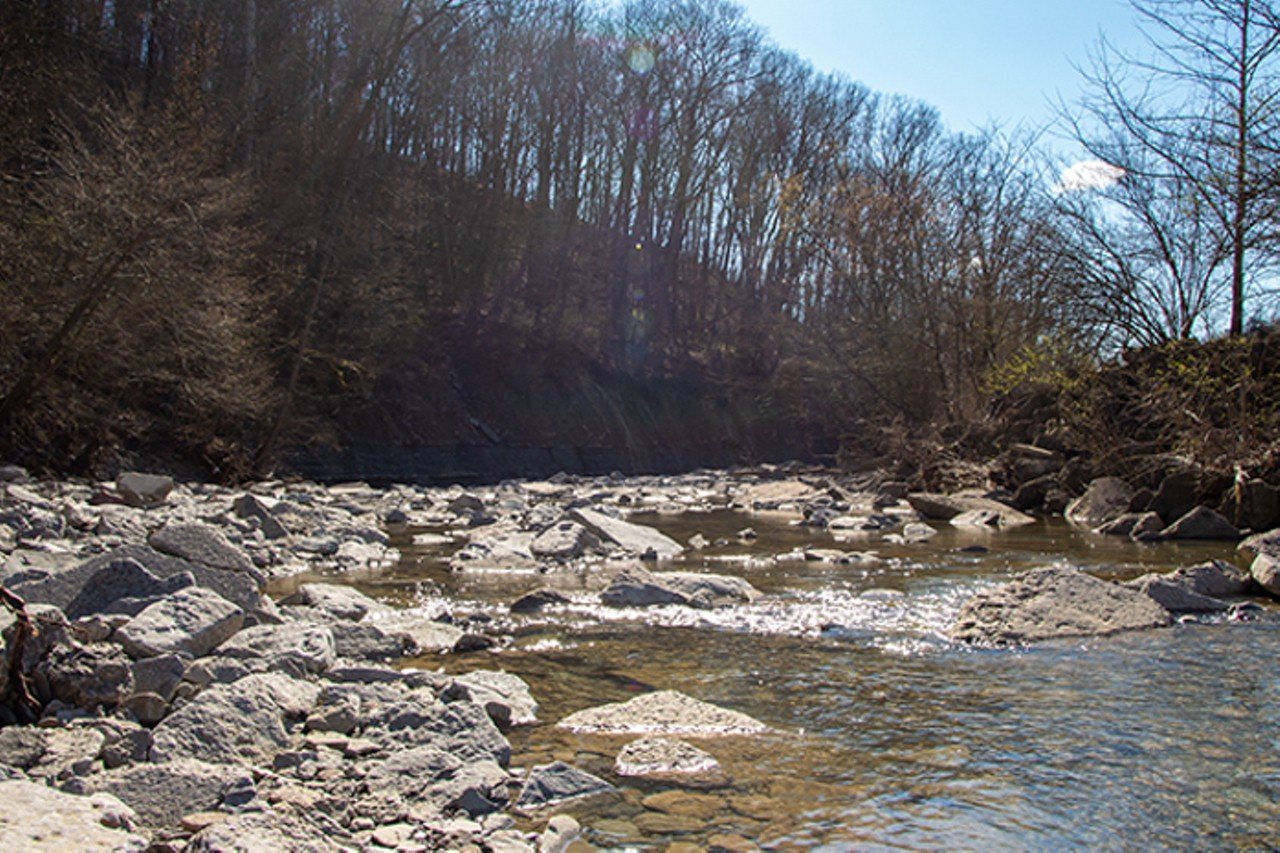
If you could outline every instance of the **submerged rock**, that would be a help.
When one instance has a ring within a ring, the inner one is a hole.
[[[721,708],[675,691],[666,690],[645,694],[623,703],[614,703],[583,710],[570,715],[559,723],[558,727],[577,732],[609,734],[676,734],[708,736],[758,734],[772,731],[768,726],[742,713]]]
[[[557,590],[546,588],[541,588],[524,594],[510,605],[510,612],[519,614],[536,613],[549,606],[565,604],[571,602],[567,596]]]
[[[1099,579],[1072,568],[1050,567],[1027,572],[1012,582],[974,597],[963,606],[951,631],[952,639],[962,642],[996,645],[1018,644],[1065,637],[1099,635],[1166,626],[1172,622],[1169,612],[1144,593]]]
[[[722,778],[723,774],[719,763],[712,755],[683,741],[664,737],[644,737],[627,744],[617,755],[614,767],[616,773],[621,776],[634,776],[673,780],[686,779],[704,780]]]

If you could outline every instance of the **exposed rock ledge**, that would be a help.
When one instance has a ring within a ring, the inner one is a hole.
[[[1073,568],[1049,567],[1030,571],[1012,582],[976,596],[962,607],[951,633],[953,640],[984,645],[1010,645],[1065,637],[1099,635],[1161,627],[1171,624],[1173,618],[1169,611],[1143,592],[1099,579]]]

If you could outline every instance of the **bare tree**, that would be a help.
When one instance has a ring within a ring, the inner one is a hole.
[[[1133,184],[1154,199],[1179,197],[1177,205],[1139,202],[1130,212],[1163,219],[1147,224],[1147,239],[1178,226],[1166,218],[1181,216],[1181,208],[1192,205],[1210,217],[1224,244],[1230,310],[1229,333],[1238,335],[1243,329],[1249,279],[1269,260],[1266,231],[1277,212],[1276,157],[1280,136],[1280,72],[1275,63],[1280,46],[1280,17],[1269,0],[1130,0],[1148,41],[1147,56],[1123,52],[1103,39],[1091,65],[1082,72],[1092,91],[1077,112],[1066,115],[1071,133],[1091,155],[1122,170]]]

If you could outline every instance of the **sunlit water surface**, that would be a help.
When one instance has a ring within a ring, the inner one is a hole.
[[[1003,534],[966,533],[948,527],[926,544],[893,546],[876,539],[842,541],[765,516],[719,513],[633,517],[684,541],[695,533],[731,540],[667,567],[741,574],[767,595],[755,604],[709,613],[676,607],[618,611],[593,605],[590,573],[553,575],[450,574],[440,560],[454,545],[408,548],[403,562],[391,571],[342,576],[366,592],[428,612],[489,613],[516,639],[500,651],[443,659],[451,669],[502,668],[526,678],[541,706],[539,725],[511,732],[515,767],[561,758],[618,783],[622,795],[571,807],[596,846],[645,849],[730,833],[772,849],[1231,849],[1280,847],[1280,624],[1270,611],[1252,624],[1209,621],[1107,638],[1055,642],[1023,650],[972,650],[947,643],[944,635],[961,603],[974,592],[1036,565],[1065,561],[1120,579],[1234,553],[1223,545],[1144,546],[1082,534],[1050,521]],[[776,736],[694,740],[723,764],[729,784],[695,793],[668,813],[646,807],[645,797],[681,786],[619,778],[612,773],[613,758],[626,739],[569,734],[553,723],[578,709],[629,698],[651,689],[672,689],[749,714],[777,729]],[[551,583],[569,591],[575,603],[531,617],[506,616],[506,604],[527,589]],[[877,561],[853,566],[771,557],[805,546],[873,552]],[[740,543],[734,534],[750,524],[760,537]]]

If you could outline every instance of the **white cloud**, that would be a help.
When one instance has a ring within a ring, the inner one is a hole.
[[[1125,174],[1125,170],[1101,160],[1092,159],[1077,162],[1063,170],[1055,187],[1055,192],[1068,192],[1092,189],[1103,189],[1119,181]]]

